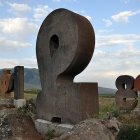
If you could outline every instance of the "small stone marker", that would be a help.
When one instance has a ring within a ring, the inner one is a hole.
[[[24,67],[22,66],[16,66],[14,69],[14,97],[15,101],[14,99],[14,105],[17,107],[21,107],[25,105],[26,104],[26,100],[24,98]]]
[[[14,69],[14,98],[17,99],[24,99],[24,67],[22,66],[16,66]]]
[[[47,120],[53,122],[74,124],[85,119],[92,117],[97,116],[99,112],[98,89],[97,83],[72,83],[75,76],[83,71],[86,67],[90,61],[94,51],[95,43],[95,37],[93,28],[89,21],[84,17],[68,10],[64,9],[57,9],[47,16],[47,17],[43,22],[40,28],[37,39],[36,48],[37,58],[39,70],[42,89],[42,93],[38,94],[37,101],[37,115],[39,119]]]
[[[124,110],[130,110],[134,109],[137,106],[138,102],[138,98],[137,100],[138,95],[137,91],[134,91],[134,78],[132,76],[126,75],[121,75],[123,76],[119,76],[116,80],[116,86],[118,90],[116,93],[116,97],[115,98],[117,107],[119,108],[117,109]]]

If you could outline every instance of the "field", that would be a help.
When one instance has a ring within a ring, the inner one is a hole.
[[[137,117],[132,115],[131,111],[126,111],[122,112],[117,109],[115,101],[115,96],[112,94],[100,94],[99,97],[99,119],[109,119],[111,117],[116,117],[122,125],[121,125],[119,133],[117,136],[117,140],[140,140],[140,118],[138,115]],[[28,91],[25,91],[25,99],[28,100],[32,98],[36,98],[40,91],[38,90],[32,90]],[[36,109],[35,108],[33,113],[33,110],[29,110],[29,108],[25,107],[20,109],[21,112],[32,116],[33,115],[34,117],[34,113]],[[140,108],[140,98],[139,96],[139,101],[137,107],[138,108]],[[13,93],[11,95],[13,98]]]

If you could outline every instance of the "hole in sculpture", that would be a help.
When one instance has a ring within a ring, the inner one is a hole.
[[[123,98],[123,100],[124,102],[129,101],[134,101],[135,99],[136,98],[129,97],[127,98]]]
[[[57,117],[53,117],[51,121],[51,122],[56,123],[61,123],[61,118]]]
[[[125,83],[122,84],[123,89],[127,89],[125,88],[127,87]]]
[[[52,35],[52,37],[50,39],[50,49],[51,57],[52,57],[58,48],[59,46],[59,39],[57,35]]]

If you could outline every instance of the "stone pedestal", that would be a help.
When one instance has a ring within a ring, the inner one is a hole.
[[[14,105],[16,108],[23,107],[25,104],[26,106],[26,100],[24,99],[19,99],[15,100],[14,98]]]
[[[55,130],[54,131],[55,135],[60,135],[66,132],[69,132],[73,127],[73,125],[65,124],[59,124],[50,122],[45,120],[39,119],[38,118],[35,122],[36,129],[37,129],[39,133],[44,134],[45,134],[49,131]]]

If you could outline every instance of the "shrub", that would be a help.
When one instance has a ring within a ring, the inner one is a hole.
[[[120,130],[117,136],[117,140],[140,140],[140,125],[123,125],[120,129]]]

